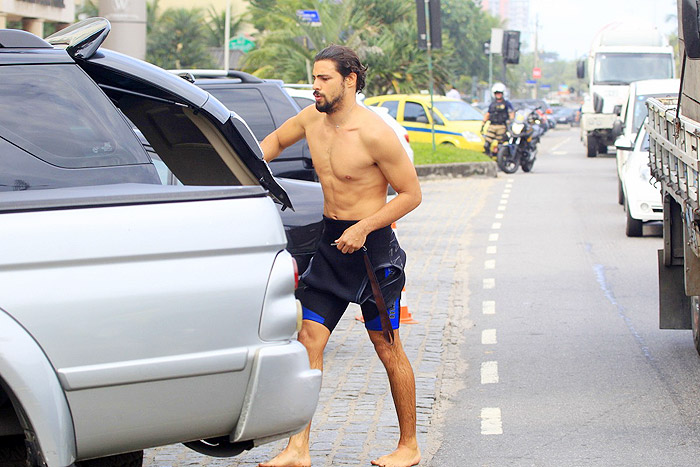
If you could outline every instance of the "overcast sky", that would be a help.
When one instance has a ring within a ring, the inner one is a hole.
[[[539,18],[538,41],[540,50],[557,52],[562,59],[572,60],[578,58],[586,53],[594,36],[598,30],[607,24],[629,18],[638,18],[650,22],[656,26],[665,34],[678,31],[675,19],[667,22],[667,17],[671,14],[676,15],[676,0],[531,0],[531,21],[534,29],[535,17]],[[533,49],[533,39],[529,38],[529,50]]]

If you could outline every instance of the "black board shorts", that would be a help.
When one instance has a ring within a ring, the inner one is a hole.
[[[332,245],[346,229],[358,221],[336,220],[324,217],[324,229],[319,246],[308,267],[301,277],[301,284],[297,292],[297,297],[301,302],[303,309],[303,318],[324,324],[331,332],[338,323],[349,303],[358,303],[361,307],[366,329],[378,331],[382,330],[378,311],[366,271],[362,249],[353,253],[345,254]],[[368,235],[365,244],[369,258],[375,270],[387,308],[393,329],[398,329],[400,316],[400,295],[405,283],[405,275],[404,270],[406,258],[405,252],[401,249],[392,228],[388,226],[372,232]]]

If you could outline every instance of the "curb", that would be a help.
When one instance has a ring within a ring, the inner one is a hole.
[[[437,164],[419,165],[415,167],[419,178],[425,178],[429,179],[436,178],[459,178],[473,176],[478,176],[497,177],[498,173],[498,168],[496,163],[492,161],[486,162],[473,162],[445,164]]]

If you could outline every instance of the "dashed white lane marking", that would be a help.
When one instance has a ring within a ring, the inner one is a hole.
[[[487,361],[481,363],[481,384],[495,384],[499,382],[498,367],[498,361]]]
[[[495,269],[496,260],[486,260],[484,263],[484,269],[489,270]]]
[[[486,252],[488,254],[496,254],[497,252],[497,247],[492,245],[493,246],[488,246]]]
[[[492,229],[497,230],[501,228],[502,224],[500,222],[496,222],[492,224]]]
[[[485,315],[494,315],[496,312],[495,301],[483,301],[482,304],[482,313]]]
[[[504,211],[506,210],[506,206],[504,205],[499,205],[497,209],[499,210],[497,211]]]
[[[550,151],[555,154],[559,153],[560,154],[566,154],[566,151],[558,151],[559,148],[570,141],[570,137],[567,137],[567,138],[557,144],[553,147],[552,147]]]
[[[493,278],[487,278],[483,279],[483,288],[486,289],[494,289],[495,287],[495,279]]]
[[[482,408],[481,413],[481,435],[499,435],[503,434],[503,431],[501,417],[501,408]]]
[[[489,239],[488,237],[489,242],[494,242],[498,241],[499,238],[499,234],[497,233],[493,233],[489,234]]]
[[[503,219],[504,215],[503,213],[497,213],[495,216],[496,219]]]
[[[481,341],[483,345],[492,345],[497,344],[497,334],[496,329],[486,329],[481,332],[483,333],[482,334]]]
[[[504,205],[508,204],[508,199],[501,199],[499,203],[500,205]]]

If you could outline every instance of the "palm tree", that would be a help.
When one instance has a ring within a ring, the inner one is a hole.
[[[206,22],[207,32],[207,44],[211,47],[221,47],[225,35],[226,11],[218,12],[212,5],[208,12],[208,21]],[[240,31],[244,23],[246,23],[248,19],[246,13],[236,16],[231,15],[229,29],[231,37],[234,37],[238,31]]]
[[[147,51],[147,60],[163,68],[210,68],[214,67],[214,61],[207,49],[207,32],[203,13],[201,9],[167,9],[153,26],[148,38]]]

